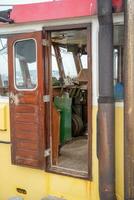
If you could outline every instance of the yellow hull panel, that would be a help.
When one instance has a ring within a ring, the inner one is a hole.
[[[91,182],[86,180],[53,174],[44,172],[44,171],[24,167],[16,166],[11,164],[11,159],[10,144],[0,144],[0,160],[1,158],[0,165],[0,200],[6,200],[10,197],[15,196],[22,196],[26,200],[40,200],[44,197],[50,195],[62,198],[68,200],[99,200],[98,183],[98,160],[96,154],[96,119],[97,107],[93,107],[93,140],[92,138],[93,143],[92,150],[93,160],[92,170],[93,168],[93,179]],[[120,107],[116,109],[116,191],[118,200],[123,200],[123,127],[123,109]],[[0,104],[4,108],[6,105],[6,117],[7,131],[0,131],[0,140],[10,141],[9,120],[9,109],[8,104]],[[21,188],[26,190],[28,194],[21,194],[16,191],[16,188]]]

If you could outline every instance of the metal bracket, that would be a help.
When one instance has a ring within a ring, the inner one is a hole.
[[[50,44],[49,40],[45,39],[43,39],[42,42],[43,46],[45,46],[49,47],[50,45]]]
[[[50,102],[50,95],[44,95],[43,98],[43,102],[46,102],[44,103],[49,102]]]
[[[46,157],[50,156],[51,151],[50,147],[48,150],[47,148],[44,152],[44,157]]]

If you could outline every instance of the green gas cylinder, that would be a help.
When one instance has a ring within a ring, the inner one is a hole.
[[[54,104],[58,110],[60,110],[61,119],[60,124],[60,141],[61,145],[65,144],[67,141],[71,140],[72,136],[72,129],[71,131],[72,127],[72,98],[70,98],[68,93],[66,93],[61,96],[62,97],[56,96],[54,99]]]

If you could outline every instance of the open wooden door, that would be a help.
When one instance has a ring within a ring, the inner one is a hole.
[[[9,71],[9,81],[10,113],[11,140],[12,143],[11,150],[13,164],[26,166],[44,169],[45,165],[44,151],[45,149],[45,109],[43,100],[44,90],[44,66],[43,55],[42,36],[42,32],[33,32],[35,33],[18,34],[8,39],[8,49]]]

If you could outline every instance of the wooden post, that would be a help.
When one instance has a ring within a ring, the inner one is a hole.
[[[124,187],[125,193],[125,200],[127,200],[134,199],[134,0],[125,0],[125,34],[124,63],[124,69],[125,95],[125,110],[124,114],[125,126],[125,156],[124,161],[125,171],[124,169],[125,175],[125,185],[124,183],[125,189]]]

